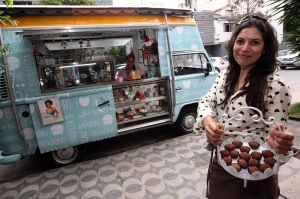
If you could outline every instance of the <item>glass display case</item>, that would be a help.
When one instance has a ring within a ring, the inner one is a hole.
[[[169,78],[165,77],[159,78],[152,78],[114,84],[113,87],[114,104],[115,106],[116,114],[118,125],[139,121],[156,117],[170,117],[170,107],[169,86]]]
[[[115,81],[115,66],[114,62],[112,58],[108,58],[101,60],[97,60],[76,62],[58,63],[52,58],[39,58],[37,61],[38,65],[38,69],[40,81],[42,92],[51,92],[59,90],[70,89],[75,87],[94,86],[92,85],[103,83]]]

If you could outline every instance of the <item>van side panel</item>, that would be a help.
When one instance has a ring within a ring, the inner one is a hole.
[[[28,105],[18,105],[17,108],[18,115],[21,120],[21,126],[23,130],[25,141],[28,147],[25,147],[23,139],[19,133],[18,130],[13,112],[12,107],[8,107],[0,108],[0,150],[4,152],[9,155],[10,154],[20,154],[24,156],[27,155],[34,154],[38,146],[37,140],[35,135],[32,118],[30,114],[26,117],[21,114],[25,112],[30,113],[29,107]]]
[[[196,26],[178,26],[180,27],[176,27],[169,30],[169,36],[171,48],[172,51],[180,51],[201,50],[205,50],[198,30]],[[170,65],[168,53],[168,49],[167,38],[166,33],[164,29],[162,29],[158,31],[157,36],[158,44],[159,58],[161,74],[163,76],[170,76],[172,79],[171,74]]]
[[[175,77],[175,88],[183,88],[179,91],[175,91],[176,89],[171,88],[171,92],[176,92],[176,102],[174,111],[173,121],[177,121],[176,120],[183,106],[189,104],[193,104],[198,103],[200,97],[204,95],[210,88],[216,77],[216,74],[211,74],[205,78],[204,73],[197,74],[178,76]],[[170,43],[172,52],[177,51],[198,51],[203,53],[207,55],[202,42],[197,26],[179,26],[181,27],[176,27],[169,30]],[[166,32],[161,30],[162,31],[158,31],[158,45],[160,66],[161,70],[162,76],[169,76],[172,80],[169,57]]]
[[[21,30],[18,30],[2,30],[2,35],[4,39],[4,44],[10,44],[11,50],[7,56],[7,61],[9,65],[9,69],[11,73],[11,77],[12,77],[11,81],[17,103],[19,101],[23,102],[24,98],[37,95],[41,93],[36,65],[31,41],[29,37],[19,36],[14,33]]]
[[[59,102],[64,119],[64,121],[45,125],[43,125],[40,111],[44,108],[38,107],[37,103],[30,104],[30,108],[34,124],[35,131],[41,153],[52,151],[52,150],[69,146],[74,146],[102,139],[114,136],[116,136],[118,131],[117,129],[113,96],[111,91],[112,89],[111,85],[107,85],[99,88],[91,88],[76,93],[76,96],[73,91],[66,92],[60,97]]]

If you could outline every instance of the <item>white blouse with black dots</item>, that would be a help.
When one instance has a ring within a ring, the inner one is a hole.
[[[194,134],[196,135],[205,134],[205,130],[202,124],[202,120],[207,116],[212,116],[217,123],[220,120],[223,114],[227,114],[231,118],[236,109],[242,107],[247,107],[245,94],[237,98],[233,99],[240,91],[237,91],[229,100],[226,106],[222,105],[216,105],[221,103],[225,98],[223,87],[225,80],[225,71],[221,71],[216,79],[212,87],[204,97],[200,98],[197,113],[198,111],[196,122],[194,126]],[[266,101],[266,111],[263,117],[267,122],[270,117],[274,117],[277,123],[282,123],[286,127],[289,114],[291,100],[291,96],[289,88],[281,77],[276,73],[268,76],[268,92],[265,97]],[[243,109],[239,112],[243,117],[242,121],[232,120],[228,122],[223,121],[224,129],[224,138],[231,136],[235,136],[239,135],[244,137],[247,136],[262,138],[266,141],[268,138],[270,130],[276,125],[266,125],[263,121],[257,122],[253,122],[252,116],[257,114],[253,109]],[[287,154],[282,155],[281,162],[283,163],[289,160],[292,155],[292,150]]]

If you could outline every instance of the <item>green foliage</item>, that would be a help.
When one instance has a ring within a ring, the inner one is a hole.
[[[4,11],[0,10],[0,21],[1,25],[6,26],[7,23],[9,23],[13,26],[16,26],[19,22],[19,21],[11,19],[9,15],[3,15],[4,13]],[[1,56],[5,55],[10,51],[10,47],[9,44],[5,44],[3,47],[1,43],[0,50],[0,54]],[[13,0],[5,0],[6,7],[8,8],[13,6]],[[9,65],[0,63],[0,70],[4,70]]]
[[[117,46],[112,46],[111,49],[110,53],[113,55],[116,63],[114,64],[120,64],[125,62],[125,53],[123,49],[121,47]]]
[[[277,14],[282,13],[282,17],[279,17],[279,22],[281,23],[288,24],[288,28],[284,38],[285,42],[289,44],[294,52],[299,52],[300,50],[300,22],[299,17],[300,1],[298,0],[268,0],[270,1],[270,5],[274,6],[272,10],[272,15],[276,15]]]
[[[90,6],[96,5],[95,1],[93,0],[41,0],[43,1],[36,2],[35,5],[89,5],[87,6],[92,5]]]
[[[240,10],[241,8],[246,10],[246,14],[249,15],[247,14],[252,14],[256,12],[257,8],[265,6],[264,5],[264,0],[231,0],[232,4],[236,6],[236,8]]]
[[[296,103],[296,104],[291,105],[290,114],[292,116],[300,116],[300,103]]]

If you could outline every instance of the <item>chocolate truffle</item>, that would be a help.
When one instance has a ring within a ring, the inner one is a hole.
[[[248,168],[248,163],[243,159],[239,159],[238,162],[237,162],[240,167],[244,169]]]
[[[254,159],[260,160],[262,156],[263,155],[259,152],[255,151],[251,153],[251,157]]]
[[[259,167],[260,163],[257,159],[251,158],[249,161],[249,166],[254,166]]]
[[[230,144],[227,144],[223,147],[230,152],[231,151],[235,149],[235,146],[234,145],[229,143]]]
[[[249,153],[250,149],[248,146],[241,146],[240,148],[241,152],[244,152]]]
[[[244,161],[248,162],[250,158],[250,155],[249,154],[245,152],[241,152],[239,155],[240,158],[246,160]]]
[[[251,141],[248,143],[251,148],[254,149],[258,149],[260,145],[257,141]]]
[[[272,157],[275,155],[269,150],[263,150],[262,152],[262,156],[265,158]]]
[[[260,171],[263,172],[267,169],[270,168],[272,168],[267,164],[261,164],[259,167]]]
[[[232,165],[230,165],[238,171],[238,172],[241,171],[241,167],[236,163],[232,163]]]
[[[264,162],[270,166],[271,167],[273,167],[277,161],[272,157],[267,157],[269,158],[265,158],[264,161]]]
[[[248,169],[248,172],[251,174],[256,171],[260,171],[258,167],[254,166],[250,166]]]
[[[228,167],[230,164],[231,166],[232,160],[230,157],[224,157],[223,159]]]
[[[225,150],[221,150],[220,152],[222,159],[224,157],[228,157],[230,155],[229,151]]]
[[[235,147],[236,148],[240,148],[243,144],[241,141],[237,140],[233,141],[232,143]]]
[[[231,158],[235,159],[238,158],[239,154],[239,152],[235,150],[231,151],[230,154]]]

